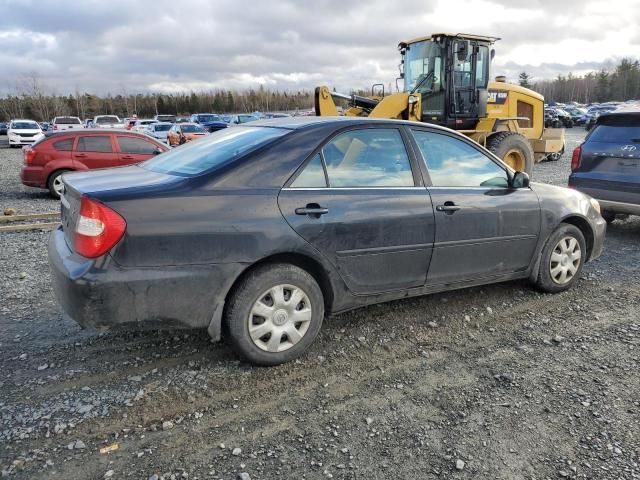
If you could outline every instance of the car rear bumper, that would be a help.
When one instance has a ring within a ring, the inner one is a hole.
[[[27,186],[34,187],[42,188],[46,188],[46,179],[43,174],[42,167],[27,166],[23,166],[20,172],[20,178],[22,183]]]
[[[194,328],[208,328],[212,336],[219,336],[221,315],[225,297],[233,282],[244,268],[243,264],[232,263],[228,264],[129,268],[120,267],[109,257],[96,261],[79,256],[70,250],[65,240],[63,231],[60,226],[50,236],[48,250],[55,294],[65,313],[82,326],[104,329],[127,324],[145,323],[149,326],[178,326]]]
[[[640,215],[640,205],[636,204],[614,201],[597,199],[601,206],[602,210],[610,211],[617,213],[622,213],[636,215]]]

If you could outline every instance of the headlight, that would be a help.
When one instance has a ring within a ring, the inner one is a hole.
[[[599,202],[595,199],[594,198],[590,198],[590,202],[592,207],[599,213],[601,213],[601,210]]]

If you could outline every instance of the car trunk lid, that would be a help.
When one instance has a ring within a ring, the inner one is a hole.
[[[137,195],[150,195],[153,191],[165,188],[171,184],[183,181],[183,178],[167,174],[154,172],[135,165],[127,167],[70,173],[63,176],[64,190],[61,196],[61,222],[68,246],[73,250],[74,238],[80,210],[81,199],[84,194],[108,205],[111,200],[121,197],[135,187]]]

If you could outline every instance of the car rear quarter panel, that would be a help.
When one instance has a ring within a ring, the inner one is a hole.
[[[125,236],[112,253],[114,260],[124,266],[146,267],[171,265],[237,263],[253,263],[270,254],[298,250],[303,242],[290,228],[283,218],[277,206],[277,190],[249,191],[230,190],[200,191],[178,190],[169,195],[108,202],[109,206],[121,214],[127,221],[127,230]]]

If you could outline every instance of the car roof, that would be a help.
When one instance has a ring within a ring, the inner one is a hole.
[[[29,119],[13,119],[9,121],[12,122],[27,122],[38,123],[37,121]]]
[[[58,136],[71,135],[96,134],[116,134],[136,136],[144,137],[153,139],[154,138],[140,132],[136,132],[122,128],[107,129],[103,128],[94,128],[88,129],[84,128],[82,129],[75,129],[51,131],[44,132],[45,138],[50,138]]]
[[[376,125],[391,125],[424,126],[435,129],[449,132],[454,131],[445,127],[419,122],[415,122],[403,120],[375,118],[348,116],[299,116],[295,117],[287,117],[267,119],[262,119],[242,125],[248,127],[266,126],[284,128],[294,130],[324,126],[334,124],[337,126]]]

